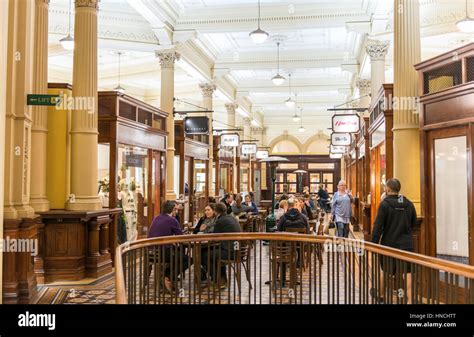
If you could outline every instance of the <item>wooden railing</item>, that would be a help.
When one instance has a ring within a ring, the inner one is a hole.
[[[379,303],[404,304],[474,303],[474,267],[357,240],[323,236],[283,233],[228,233],[224,234],[187,235],[141,240],[119,246],[116,252],[116,303],[121,304],[243,304],[284,303],[333,304],[375,304]]]

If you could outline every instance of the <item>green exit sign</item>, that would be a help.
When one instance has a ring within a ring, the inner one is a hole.
[[[36,94],[30,94],[28,95],[27,96],[27,105],[31,105],[50,106],[56,106],[59,100],[59,95]]]

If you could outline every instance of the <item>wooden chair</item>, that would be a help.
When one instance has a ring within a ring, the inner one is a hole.
[[[294,289],[296,285],[297,273],[296,263],[297,261],[296,246],[294,242],[278,242],[273,241],[270,245],[271,274],[271,283],[276,296],[276,282],[281,270],[281,287],[285,287],[286,279],[286,266],[289,265],[290,267],[290,288]]]
[[[301,257],[301,264],[303,268],[303,270],[306,270],[306,268],[311,259],[311,251],[309,251],[304,243],[300,243],[301,247],[299,250],[297,246],[297,251],[300,251]],[[303,227],[299,228],[286,228],[285,231],[290,233],[307,234],[308,234],[307,229]]]
[[[241,293],[241,264],[244,268],[246,278],[249,284],[249,288],[252,289],[251,277],[250,272],[250,253],[252,246],[252,242],[246,241],[238,241],[239,245],[239,249],[235,251],[235,259],[220,259],[218,262],[218,273],[217,282],[220,287],[220,268],[223,266],[229,266],[234,272],[234,276],[237,282],[239,294]]]

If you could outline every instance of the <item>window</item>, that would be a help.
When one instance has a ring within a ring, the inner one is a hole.
[[[328,169],[326,170],[332,169],[336,168],[335,167],[334,163],[309,163],[308,165],[308,169],[312,169],[316,170],[321,169],[321,170]]]
[[[291,193],[297,193],[297,174],[295,173],[287,173],[286,178],[286,182],[288,186],[288,192]]]
[[[320,180],[321,174],[319,173],[310,173],[310,193],[317,193],[319,189]]]
[[[276,175],[275,192],[278,193],[283,193],[284,189],[284,173],[277,173]]]
[[[195,175],[194,179],[195,187],[195,193],[198,194],[204,194],[206,190],[206,165],[204,161],[200,160],[195,160],[194,165],[194,171]]]

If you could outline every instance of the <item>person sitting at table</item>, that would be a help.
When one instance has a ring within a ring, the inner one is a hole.
[[[279,207],[276,213],[276,221],[277,221],[287,212],[288,208],[288,204],[287,200],[283,200],[279,202]]]
[[[237,217],[245,216],[247,212],[253,211],[253,208],[250,206],[246,205],[242,202],[242,198],[240,194],[237,194],[237,195],[232,205],[232,214]]]
[[[228,193],[224,195],[224,199],[223,197],[220,202],[225,204],[227,209],[227,214],[231,214],[232,212],[232,203],[234,199],[232,194]]]
[[[215,271],[217,270],[219,260],[233,260],[235,257],[234,247],[235,245],[234,241],[222,241],[218,246],[209,249],[203,247],[201,259],[203,266],[209,273],[213,282],[217,281],[217,276]],[[217,203],[214,208],[217,219],[215,223],[213,233],[224,233],[241,232],[241,228],[237,220],[231,215],[227,214],[225,204],[221,203]],[[224,265],[220,269],[221,281],[220,288],[224,289],[227,287],[226,272],[226,266]]]
[[[292,198],[287,201],[288,205],[288,210],[280,219],[277,224],[277,231],[284,232],[288,228],[306,228],[306,233],[310,232],[309,222],[307,217],[306,217],[299,211],[297,203],[297,199]]]
[[[245,205],[246,205],[253,208],[252,209],[250,212],[247,213],[251,213],[253,215],[257,215],[258,213],[258,209],[250,194],[247,194],[245,197]]]
[[[155,217],[149,230],[148,238],[161,237],[179,235],[183,235],[180,225],[176,219],[175,216],[178,209],[176,201],[168,200],[162,204],[162,212],[159,216]],[[192,263],[191,258],[186,255],[183,250],[179,249],[170,245],[164,245],[164,260],[168,265],[164,273],[164,284],[166,289],[171,293],[173,286],[173,282],[170,280],[176,280],[177,276],[185,271],[189,266],[188,262]],[[176,261],[177,258],[178,264],[181,268],[178,273],[178,268],[173,268],[173,275],[171,275],[170,264],[171,261]]]
[[[278,209],[279,207],[279,202],[281,202],[283,200],[287,200],[289,199],[287,195],[286,194],[282,194],[279,199],[280,200],[276,202],[275,205],[275,209]]]
[[[204,210],[204,215],[205,216],[201,217],[193,231],[193,234],[197,234],[201,232],[204,233],[212,233],[213,231],[216,219],[215,212],[215,205],[216,204],[212,203],[208,205],[207,205]]]
[[[308,218],[309,220],[309,216],[307,210],[305,206],[306,206],[303,198],[299,197],[300,198],[294,198],[296,203],[296,207],[300,212],[302,214]]]
[[[312,220],[314,218],[313,215],[312,208],[310,204],[310,198],[309,194],[305,194],[303,200],[303,206],[306,211],[307,215],[309,220]]]

